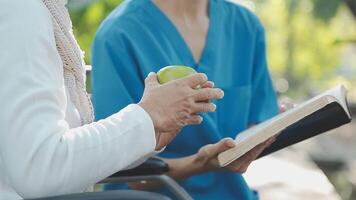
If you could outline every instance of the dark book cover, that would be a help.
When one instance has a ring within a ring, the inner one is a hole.
[[[323,133],[341,126],[350,122],[351,120],[348,115],[345,111],[343,107],[337,102],[333,102],[321,109],[308,116],[307,116],[295,123],[288,127],[283,131],[281,133],[273,144],[267,148],[260,154],[259,158],[300,142]]]

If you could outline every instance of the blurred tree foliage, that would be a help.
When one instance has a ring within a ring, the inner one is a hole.
[[[336,14],[339,8],[339,7],[342,3],[342,1],[340,0],[328,0],[327,4],[326,2],[325,4],[325,0],[313,0],[314,5],[313,14],[315,17],[320,19],[326,22],[330,21]]]
[[[311,95],[337,83],[343,83],[347,85],[348,83],[339,72],[339,68],[344,51],[347,45],[336,45],[346,41],[353,41],[356,35],[356,22],[350,13],[345,3],[341,0],[256,0],[256,12],[260,17],[266,27],[268,44],[269,64],[275,79],[286,79],[289,84],[288,96],[299,97],[306,95]]]
[[[354,0],[344,0],[344,1],[348,6],[355,17],[356,17],[356,1]]]
[[[268,45],[269,63],[272,73],[275,79],[285,79],[289,84],[288,96],[296,97],[300,97],[304,95],[309,95],[336,83],[343,82],[347,83],[342,76],[338,74],[338,71],[344,50],[349,43],[355,42],[356,38],[356,22],[351,13],[356,12],[355,0],[254,0],[256,14],[260,17],[266,28]],[[74,27],[74,31],[82,48],[86,53],[86,62],[90,64],[90,48],[94,35],[102,20],[118,5],[123,1],[120,0],[99,0],[80,8],[70,9]]]
[[[85,56],[86,63],[90,63],[90,47],[96,32],[100,24],[110,12],[118,6],[123,0],[99,0],[81,7],[69,6],[70,14],[71,12],[71,17],[73,22],[74,32],[82,49],[86,52],[86,58]]]

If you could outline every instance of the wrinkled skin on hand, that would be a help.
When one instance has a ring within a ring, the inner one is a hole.
[[[199,124],[202,122],[202,118],[198,113],[207,112],[214,112],[216,108],[215,104],[210,103],[210,100],[222,98],[224,94],[221,89],[209,87],[214,83],[209,82],[206,75],[199,73],[183,78],[172,81],[162,85],[158,83],[156,74],[150,73],[145,82],[145,88],[143,96],[141,100],[138,104],[149,114],[153,122],[155,128],[157,144],[156,149],[160,149],[170,143],[180,130],[185,126],[193,124]],[[200,89],[194,89],[198,86],[207,86]]]

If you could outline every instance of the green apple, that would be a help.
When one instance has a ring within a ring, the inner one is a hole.
[[[160,84],[163,84],[173,80],[185,77],[197,73],[193,68],[187,66],[179,65],[170,65],[172,66],[167,66],[161,69],[157,72],[157,77]]]

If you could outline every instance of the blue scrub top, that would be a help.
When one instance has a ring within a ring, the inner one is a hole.
[[[161,68],[168,65],[184,65],[191,66],[200,72],[206,73],[210,80],[214,81],[216,86],[224,89],[225,95],[223,100],[216,101],[217,109],[214,113],[203,114],[204,122],[200,125],[185,127],[177,137],[160,156],[172,158],[178,158],[194,154],[204,145],[214,143],[226,137],[234,137],[251,124],[258,123],[275,115],[278,111],[276,96],[271,81],[267,67],[264,29],[255,15],[248,10],[227,0],[209,0],[209,11],[210,23],[205,48],[198,63],[195,62],[191,52],[184,40],[168,17],[150,0],[130,0],[123,3],[108,16],[101,26],[96,36],[92,50],[92,90],[95,109],[96,119],[102,119],[120,110],[129,104],[138,102],[142,95],[144,87],[144,80],[149,72],[156,72]],[[185,189],[196,199],[257,199],[257,197],[249,188],[241,175],[237,173],[219,172],[212,172],[191,177],[181,182]]]

